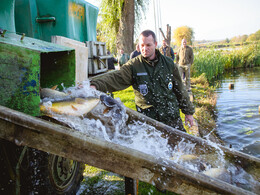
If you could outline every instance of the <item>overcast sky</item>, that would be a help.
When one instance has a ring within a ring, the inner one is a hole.
[[[195,40],[217,40],[229,38],[236,36],[245,34],[250,35],[260,29],[260,0],[156,0],[160,1],[161,13],[161,26],[164,32],[166,32],[166,26],[168,23],[171,27],[172,31],[181,26],[187,26],[192,28],[195,33]],[[143,23],[140,28],[140,31],[147,29],[155,30],[154,13],[154,9],[153,4],[154,0],[150,0],[149,8],[146,14],[147,19]],[[98,7],[98,1],[94,0],[88,0],[86,1]]]

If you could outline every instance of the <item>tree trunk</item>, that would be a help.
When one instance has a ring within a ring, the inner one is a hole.
[[[135,4],[135,0],[125,0],[124,2],[121,19],[120,22],[119,31],[117,35],[117,49],[124,49],[125,53],[126,53],[130,54],[134,49],[134,44],[133,46],[134,40],[134,34],[135,14],[134,10]]]

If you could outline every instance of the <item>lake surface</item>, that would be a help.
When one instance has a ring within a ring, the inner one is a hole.
[[[218,95],[217,106],[218,111],[217,124],[217,132],[222,140],[229,146],[235,149],[254,156],[260,158],[260,115],[259,111],[260,101],[260,67],[254,68],[237,70],[231,73],[228,73],[223,76],[220,87],[216,89]],[[234,89],[229,89],[229,84],[234,83]]]

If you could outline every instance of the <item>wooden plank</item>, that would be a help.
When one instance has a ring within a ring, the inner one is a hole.
[[[72,129],[21,113],[5,107],[0,106],[0,137],[13,142],[19,145],[25,145],[31,147],[67,158],[81,162],[103,169],[128,177],[149,183],[154,185],[158,188],[167,190],[182,194],[254,194],[250,192],[227,183],[190,170],[167,159],[162,159],[128,148],[94,137],[92,137]]]
[[[71,39],[61,36],[52,36],[51,38],[52,42],[57,44],[73,48],[74,50],[75,48],[76,60],[76,70],[75,81],[76,83],[81,82],[87,80],[88,76],[88,49],[85,44],[85,43]]]

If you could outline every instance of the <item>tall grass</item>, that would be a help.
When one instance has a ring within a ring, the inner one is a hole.
[[[211,81],[224,72],[225,70],[246,67],[260,66],[260,43],[252,44],[229,50],[202,49],[199,49],[195,51],[194,63],[191,70],[192,77],[197,77],[204,73],[205,73],[207,80]]]

